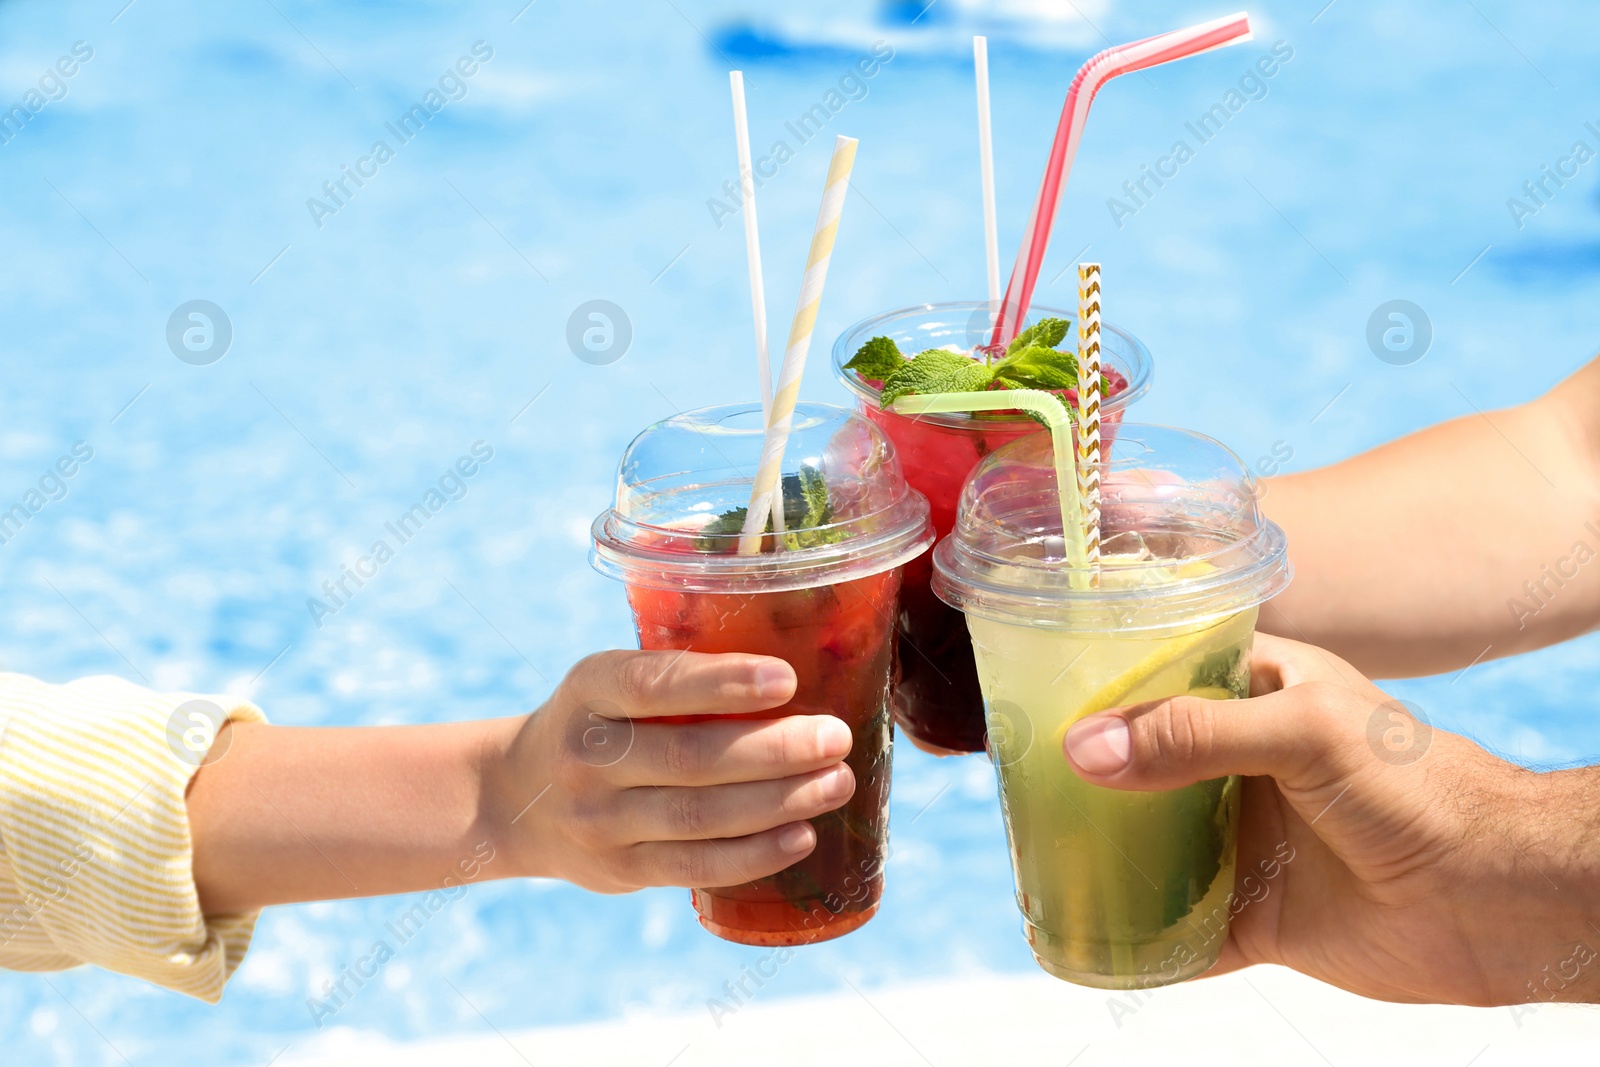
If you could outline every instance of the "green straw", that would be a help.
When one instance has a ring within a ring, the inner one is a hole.
[[[1052,437],[1054,465],[1070,585],[1076,590],[1090,587],[1087,555],[1075,463],[1076,442],[1069,414],[1058,396],[1042,390],[1009,390],[904,396],[892,402],[889,408],[899,414],[910,415],[1003,410],[1022,410],[1038,416],[1046,423]]]

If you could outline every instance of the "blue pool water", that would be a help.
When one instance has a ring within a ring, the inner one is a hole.
[[[990,32],[1002,258],[1012,257],[1067,83],[1082,58],[1100,47],[1227,12],[1201,3],[1135,4],[1046,2],[774,5],[653,0],[482,4],[108,3],[0,5],[0,102],[44,102],[1,146],[0,504],[10,506],[80,440],[94,456],[0,551],[0,666],[57,680],[106,671],[161,687],[248,693],[282,724],[371,724],[466,719],[528,710],[582,653],[633,641],[621,591],[586,566],[587,523],[608,499],[616,456],[639,427],[677,410],[755,395],[741,228],[714,200],[735,174],[725,71],[746,69],[756,153],[786,156],[759,195],[774,336],[788,320],[833,133],[862,138],[805,397],[843,402],[822,355],[849,322],[909,302],[980,297],[983,279],[969,38]],[[1600,150],[1600,77],[1579,4],[1274,2],[1258,4],[1255,42],[1114,83],[1097,103],[1037,299],[1070,302],[1069,265],[1082,254],[1105,263],[1108,315],[1149,344],[1158,372],[1138,416],[1213,432],[1248,459],[1293,452],[1285,470],[1325,463],[1433,421],[1532,397],[1587,360],[1600,340],[1600,160],[1533,203],[1520,190],[1585,142]],[[559,884],[482,884],[439,915],[329,1025],[410,1037],[523,1027],[701,1005],[758,954],[701,933],[681,891],[602,899]],[[0,1028],[19,1063],[251,1064],[318,1039],[306,1002],[413,902],[394,899],[275,909],[219,1008],[101,973],[0,977]],[[803,952],[761,996],[1032,966],[1018,935],[991,772],[982,760],[938,761],[901,749],[892,804],[895,855],[882,914],[857,935]],[[1393,689],[1444,725],[1540,766],[1600,755],[1598,638]],[[494,457],[354,598],[318,625],[307,604],[479,440]],[[1368,316],[1392,298],[1422,306],[1434,337],[1421,362],[1390,366],[1367,347]],[[165,334],[174,308],[199,298],[222,307],[233,333],[225,358],[205,366],[176,359]],[[574,357],[565,335],[574,309],[599,298],[623,308],[633,336],[621,360],[599,366]],[[389,129],[432,88],[443,107],[400,137]],[[893,52],[866,79],[855,66],[880,40]],[[1221,102],[1229,118],[1198,137],[1189,126]],[[1130,196],[1146,165],[1173,175]],[[826,122],[790,126],[821,103]]]

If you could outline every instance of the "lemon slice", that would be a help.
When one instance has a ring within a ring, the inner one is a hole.
[[[1150,655],[1123,674],[1100,688],[1084,703],[1084,707],[1098,710],[1119,705],[1140,685],[1162,671],[1193,654],[1196,649],[1208,643],[1216,625],[1163,641]]]
[[[1147,657],[1112,681],[1102,686],[1080,705],[1081,711],[1067,720],[1055,734],[1055,742],[1059,745],[1071,724],[1088,714],[1125,703],[1127,697],[1141,685],[1165,670],[1191,656],[1195,650],[1209,643],[1214,633],[1225,622],[1164,641]],[[1193,694],[1213,699],[1227,699],[1232,695],[1219,688],[1208,687]]]

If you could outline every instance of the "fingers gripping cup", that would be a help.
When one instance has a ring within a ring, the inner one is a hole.
[[[757,718],[826,713],[844,719],[854,735],[847,762],[855,776],[855,794],[844,807],[811,820],[818,840],[813,853],[783,872],[740,885],[692,890],[692,901],[705,928],[727,940],[754,945],[794,945],[835,938],[865,923],[876,910],[883,886],[891,748],[890,690],[895,606],[903,566],[933,542],[925,499],[905,484],[893,448],[881,431],[859,416],[835,406],[798,404],[781,474],[782,524],[770,523],[757,553],[740,555],[739,542],[765,432],[760,405],[720,406],[682,414],[649,427],[632,442],[621,461],[614,505],[593,523],[595,568],[626,583],[642,648],[754,653],[783,658],[794,667],[799,685],[791,702]]]
[[[868,379],[844,366],[873,337],[888,337],[906,355],[950,346],[967,352],[988,341],[992,321],[986,301],[918,305],[876,316],[853,326],[836,341],[833,354],[836,373],[856,397],[862,413],[881,427],[893,442],[910,485],[929,499],[935,535],[942,537],[954,528],[958,498],[967,476],[984,456],[1039,429],[1039,424],[1020,414],[966,413],[909,416],[882,409],[879,401],[882,382]],[[930,590],[930,561],[926,556],[907,565],[898,620],[900,676],[895,688],[895,714],[904,731],[923,747],[950,752],[974,752],[984,750],[983,706],[966,626],[959,612],[942,603]],[[1150,388],[1150,354],[1135,337],[1107,324],[1102,326],[1106,397],[1102,407],[1102,433],[1109,444],[1126,408]],[[1032,317],[1074,320],[1074,313],[1036,306]],[[1076,399],[1075,390],[1064,390],[1070,406]]]
[[[1041,967],[1061,979],[1104,988],[1147,988],[1194,977],[1216,963],[1232,916],[1239,780],[1233,776],[1167,792],[1123,792],[1089,784],[1077,777],[1062,753],[1065,731],[1076,720],[1103,709],[1186,694],[1219,700],[1248,696],[1250,651],[1258,606],[1286,586],[1291,574],[1283,532],[1260,513],[1254,481],[1236,455],[1211,438],[1177,429],[1124,423],[1101,469],[1101,563],[1094,574],[1067,565],[1049,435],[1038,433],[983,459],[963,490],[955,532],[935,550],[933,590],[967,617],[984,699],[1025,934]]]

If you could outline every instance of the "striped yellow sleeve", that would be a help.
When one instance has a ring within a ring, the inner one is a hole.
[[[158,694],[116,678],[94,677],[55,686],[18,674],[0,673],[0,968],[42,971],[91,964],[135,976],[215,1004],[248,947],[257,915],[202,916],[194,883],[185,790],[223,720],[264,722],[261,711],[246,701],[184,693]]]

